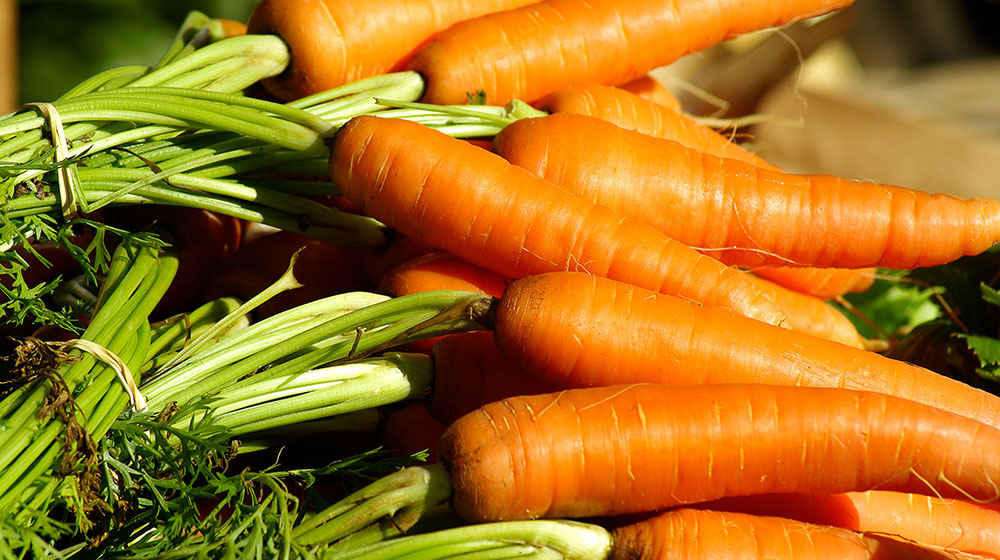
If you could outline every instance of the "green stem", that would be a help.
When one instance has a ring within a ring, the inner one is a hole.
[[[270,379],[263,382],[237,384],[222,391],[217,395],[221,400],[210,403],[216,422],[227,427],[235,434],[251,433],[339,415],[424,397],[430,391],[433,375],[433,365],[429,356],[396,354],[377,359],[314,370],[284,379]],[[343,370],[351,370],[350,377],[345,379]]]
[[[474,524],[417,535],[401,537],[343,552],[334,556],[339,560],[440,560],[459,557],[472,560],[495,560],[503,558],[551,558],[567,560],[603,560],[609,557],[612,545],[611,535],[607,530],[597,525],[565,520],[530,520]]]
[[[172,357],[188,345],[191,341],[203,336],[215,337],[213,343],[250,325],[245,316],[242,321],[236,321],[220,332],[209,335],[204,334],[215,325],[238,309],[241,303],[233,297],[223,297],[205,303],[189,313],[184,313],[170,318],[157,325],[151,337],[151,344],[143,370],[148,371],[161,367],[166,361],[165,356]]]
[[[284,70],[289,60],[288,48],[279,37],[268,35],[247,35],[223,39],[200,48],[181,58],[147,74],[129,84],[133,87],[164,85],[174,82],[184,75],[189,74],[217,62],[240,59],[252,62],[262,75],[256,76],[248,72],[244,79],[253,79],[248,83],[231,91],[239,91],[262,78],[277,74]],[[224,72],[213,77],[217,79],[228,74]]]
[[[255,431],[247,437],[242,437],[238,453],[246,453],[285,446],[291,441],[303,437],[311,437],[319,439],[330,437],[330,435],[345,432],[368,433],[375,433],[381,419],[380,410],[372,407],[317,420],[303,421],[263,430]]]
[[[384,518],[390,518],[397,531],[405,532],[427,515],[439,515],[443,513],[452,491],[449,475],[442,464],[433,465],[409,467],[379,479],[307,518],[294,529],[293,536],[297,542],[304,545],[331,544],[379,521]]]
[[[365,307],[327,321],[297,335],[276,340],[263,335],[243,346],[229,348],[225,357],[218,355],[213,357],[213,367],[209,368],[203,363],[178,368],[156,380],[156,385],[147,396],[154,409],[173,400],[181,403],[213,393],[224,386],[268,366],[267,371],[261,374],[264,378],[298,374],[321,364],[344,359],[358,359],[371,352],[384,350],[419,336],[422,329],[439,321],[448,321],[448,330],[454,332],[480,328],[478,311],[493,298],[472,292],[440,291],[407,295]],[[456,315],[469,318],[450,323]],[[228,361],[230,357],[240,357],[236,362]]]

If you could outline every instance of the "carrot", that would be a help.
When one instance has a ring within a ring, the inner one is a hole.
[[[780,387],[757,384],[668,386],[657,383],[575,389],[540,395],[515,397],[486,405],[454,422],[442,437],[438,452],[449,474],[452,489],[451,506],[460,517],[474,521],[613,515],[650,511],[733,496],[780,492],[840,492],[884,489],[990,501],[1000,500],[999,430],[933,407],[878,393],[837,388]]]
[[[1000,398],[934,372],[864,350],[745,319],[723,309],[700,306],[631,285],[578,273],[562,272],[519,279],[510,285],[497,305],[494,330],[497,347],[511,362],[561,388],[633,383],[703,384],[708,383],[752,383],[852,388],[883,393],[928,404],[1000,428]]]
[[[366,276],[373,285],[379,284],[388,272],[408,261],[436,251],[435,247],[415,237],[401,234],[395,231],[391,241],[384,251],[374,254],[365,254],[361,256],[360,261],[361,268]]]
[[[612,87],[592,84],[565,88],[552,93],[536,103],[538,108],[555,113],[567,112],[600,118],[623,128],[674,141],[704,153],[744,161],[762,167],[775,170],[779,169],[755,154],[744,149],[731,139],[663,104],[652,102],[621,87]],[[759,276],[793,290],[829,299],[850,291],[866,289],[871,283],[871,269],[822,269],[784,267],[780,273],[772,273],[770,268],[761,269]],[[652,225],[663,224],[666,220],[659,220]],[[668,235],[674,234],[672,230],[664,229]]]
[[[801,267],[762,267],[752,270],[755,275],[785,287],[791,290],[811,295],[826,300],[832,299],[848,293],[864,291],[871,287],[875,280],[876,269],[871,267],[856,269]]]
[[[592,84],[561,88],[533,104],[539,109],[552,113],[569,113],[590,116],[604,120],[623,128],[660,138],[672,140],[703,153],[740,160],[762,167],[778,169],[764,159],[734,143],[731,139],[667,106],[652,102],[622,88]]]
[[[350,119],[332,139],[330,174],[343,195],[357,203],[370,216],[408,236],[413,236],[469,262],[512,279],[554,270],[583,270],[711,305],[724,306],[764,322],[780,323],[783,317],[777,308],[746,273],[726,266],[667,237],[646,224],[617,215],[608,208],[585,201],[493,154],[412,121],[363,116]]]
[[[401,70],[413,53],[437,32],[461,20],[525,4],[531,0],[439,0],[416,2],[359,2],[352,0],[262,0],[251,13],[247,26],[248,34],[275,34],[286,42],[291,54],[290,66],[281,75],[265,80],[265,86],[277,98],[287,101],[376,75]]]
[[[967,500],[947,499],[919,494],[874,490],[865,492],[852,492],[832,494],[772,494],[731,498],[700,504],[698,508],[786,518],[809,523],[834,526],[861,532],[881,533],[927,544],[995,558],[1000,556],[1000,506],[993,504],[979,504]]]
[[[613,545],[609,560],[653,560],[719,558],[747,559],[802,558],[828,558],[842,560],[881,559],[974,559],[978,557],[878,534],[865,534],[841,528],[800,522],[781,518],[684,508],[666,512],[649,519],[612,530]]]
[[[247,32],[247,25],[240,21],[224,18],[217,18],[216,20],[220,25],[222,31],[225,37],[229,37],[245,35]]]
[[[547,393],[557,389],[513,364],[503,357],[497,349],[489,331],[475,331],[442,337],[432,349],[434,360],[434,383],[431,395],[424,401],[431,416],[448,426],[460,417],[487,403],[518,395]]]
[[[608,205],[624,214],[640,217],[688,246],[700,248],[729,264],[752,267],[778,265],[860,268],[877,266],[904,269],[948,263],[964,255],[980,254],[1000,240],[1000,200],[985,198],[966,199],[826,175],[789,174],[765,169],[740,161],[706,155],[675,142],[627,130],[600,119],[568,113],[519,120],[505,127],[494,139],[498,155],[588,199]]]
[[[436,462],[438,458],[438,442],[447,426],[431,415],[422,402],[416,401],[387,412],[385,421],[381,434],[381,442],[384,448],[392,451],[398,456],[407,456],[426,451],[428,462]]]
[[[483,90],[487,103],[502,105],[516,98],[531,102],[562,87],[587,83],[612,85],[627,82],[683,56],[744,33],[784,24],[848,6],[852,0],[806,0],[775,2],[709,2],[700,1],[676,2],[641,0],[547,0],[462,21],[435,36],[411,58],[408,67],[421,73],[428,83],[423,101],[442,104],[463,104],[468,94]]]
[[[679,113],[683,110],[680,102],[676,96],[660,81],[647,74],[614,87],[630,92],[648,101],[668,108]]]
[[[777,283],[764,279],[760,279],[760,286],[776,303],[786,316],[788,327],[793,330],[858,348],[867,348],[867,342],[847,316],[823,300],[811,295],[789,289]],[[834,270],[852,270],[850,269],[830,269]]]
[[[376,291],[394,297],[418,292],[438,290],[455,290],[479,292],[497,297],[501,296],[508,280],[493,272],[471,264],[449,254],[438,251],[421,256],[406,262],[389,271],[380,281]]]
[[[507,280],[494,272],[475,266],[446,253],[435,251],[415,258],[401,264],[384,275],[374,291],[395,297],[421,292],[440,290],[450,290],[476,292],[499,297],[505,288]],[[402,349],[409,352],[430,353],[437,342],[449,335],[425,338],[403,345]]]

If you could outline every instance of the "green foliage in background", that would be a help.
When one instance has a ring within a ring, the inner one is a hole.
[[[147,64],[158,59],[173,39],[177,30],[190,10],[199,10],[213,17],[227,18],[245,22],[258,0],[18,0],[20,102],[50,101],[84,79],[108,68],[137,64]]]

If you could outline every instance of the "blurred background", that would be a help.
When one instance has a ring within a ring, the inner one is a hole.
[[[680,97],[687,111],[722,127],[772,161],[793,170],[832,173],[963,195],[1000,195],[1000,0],[857,0],[853,6],[832,16],[747,36],[686,57],[653,73]],[[0,0],[0,99],[0,115],[13,110],[26,101],[49,101],[86,77],[114,66],[152,63],[160,56],[188,11],[196,9],[213,16],[245,21],[258,0]]]

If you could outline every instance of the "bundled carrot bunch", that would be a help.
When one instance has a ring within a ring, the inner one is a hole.
[[[327,558],[504,557],[530,552],[572,558],[998,557],[1000,549],[1000,398],[935,372],[879,353],[827,299],[869,288],[877,268],[907,269],[945,264],[987,251],[1000,240],[1000,200],[958,198],[832,176],[786,173],[683,114],[673,98],[646,75],[649,71],[728,38],[845,8],[851,1],[721,2],[622,2],[583,0],[364,3],[330,0],[262,0],[248,22],[247,34],[277,34],[291,52],[288,68],[260,83],[282,103],[376,76],[403,71],[419,73],[423,92],[418,102],[395,101],[401,112],[350,116],[323,137],[322,181],[340,209],[372,219],[392,232],[392,243],[375,250],[308,241],[310,223],[250,241],[212,274],[203,299],[234,295],[250,299],[302,245],[307,288],[263,314],[272,316],[337,293],[366,289],[395,297],[438,291],[486,293],[488,305],[456,327],[385,339],[434,358],[434,383],[426,399],[390,409],[383,444],[402,451],[429,450],[433,464],[400,470],[301,520],[289,538]]]

